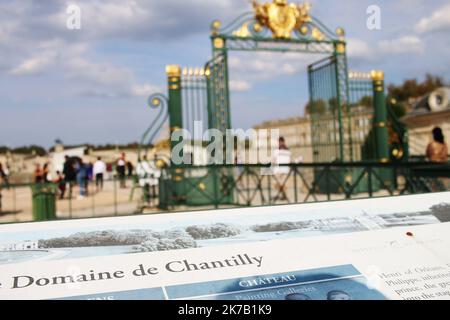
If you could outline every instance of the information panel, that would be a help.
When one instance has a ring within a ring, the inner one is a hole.
[[[207,300],[311,300],[450,299],[450,192],[422,195],[299,205],[113,218],[6,225],[0,226],[0,299],[94,299],[110,300],[133,299],[160,300],[168,299]]]

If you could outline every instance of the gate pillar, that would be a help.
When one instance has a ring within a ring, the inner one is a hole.
[[[177,131],[182,130],[183,126],[182,108],[181,73],[181,67],[178,65],[169,65],[165,67],[168,79],[168,109],[169,117],[170,135]],[[177,165],[173,161],[172,152],[174,148],[179,141],[172,141],[170,136],[171,158],[171,165],[174,169],[172,172],[172,182],[169,193],[172,198],[171,200],[175,204],[179,204],[183,201],[184,187],[184,170],[181,168],[177,168]],[[183,159],[185,157],[182,150],[180,155]]]
[[[169,118],[170,134],[176,131],[181,130],[183,126],[182,113],[181,73],[181,67],[178,65],[166,65],[166,72],[168,79],[168,108]],[[177,142],[171,140],[170,145],[172,151]]]
[[[371,74],[373,85],[374,109],[374,122],[376,141],[376,151],[379,162],[385,163],[389,161],[389,143],[388,138],[387,115],[386,99],[385,95],[384,78],[384,71],[372,71]]]

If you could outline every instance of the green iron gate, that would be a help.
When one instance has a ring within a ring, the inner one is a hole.
[[[179,66],[168,66],[168,106],[171,133],[183,128],[192,132],[194,121],[203,121],[204,129],[213,128],[223,132],[231,127],[228,64],[228,51],[257,51],[311,53],[330,56],[308,67],[310,100],[309,107],[312,124],[312,142],[315,162],[347,162],[365,160],[373,160],[384,162],[389,160],[387,117],[384,92],[384,80],[380,72],[374,72],[369,82],[355,79],[349,80],[347,63],[345,33],[342,27],[332,31],[317,19],[309,14],[310,4],[290,4],[286,1],[273,0],[273,3],[260,4],[256,1],[253,2],[254,12],[242,15],[224,28],[217,19],[211,25],[212,59],[201,69],[185,69],[183,73]],[[209,183],[203,183],[207,173],[198,180],[188,181],[189,187],[197,186],[205,196]],[[180,168],[172,179],[179,184],[190,176]],[[223,185],[228,173],[223,173],[219,179],[222,184],[212,183],[213,190],[229,190]],[[347,173],[338,173],[338,179],[348,179]],[[181,199],[178,194],[177,199],[186,200],[188,196]],[[368,94],[370,87],[373,94]]]
[[[382,72],[374,71],[370,73],[350,72],[346,81],[344,95],[340,82],[341,76],[337,76],[338,66],[335,57],[329,57],[309,66],[308,73],[310,92],[310,101],[307,107],[307,112],[311,115],[312,131],[312,144],[315,162],[331,162],[335,161],[346,162],[371,161],[387,162],[392,154],[389,149],[392,133],[398,133],[401,138],[405,134],[400,127],[394,115],[387,110],[384,89],[384,81]]]
[[[311,139],[313,154],[314,163],[344,162],[351,162],[354,160],[353,149],[353,138],[351,132],[351,119],[348,102],[348,80],[346,74],[344,81],[340,81],[339,64],[336,54],[308,66],[308,78],[310,99],[305,112],[310,115],[311,123]],[[359,173],[354,170],[349,171],[344,168],[334,168],[329,174],[328,182],[321,178],[324,173],[320,170],[314,170],[315,181],[317,181],[316,192],[330,192],[335,193],[342,192],[342,186],[351,183],[351,181],[358,178]]]
[[[222,52],[215,54],[215,57],[206,64],[205,68],[207,76],[208,107],[209,121],[209,128],[219,129],[222,133],[226,131],[226,129],[231,129],[230,106],[228,71],[227,55],[226,52]]]
[[[195,125],[206,123],[207,126],[209,114],[207,107],[208,100],[207,89],[207,78],[204,69],[200,68],[186,68],[183,69],[181,79],[181,87],[182,99],[181,103],[182,107],[183,125],[183,129],[185,129],[194,134]]]
[[[211,37],[213,57],[202,69],[185,69],[183,73],[179,66],[168,66],[169,88],[168,100],[171,132],[183,128],[191,131],[194,122],[203,120],[205,126],[223,131],[231,127],[228,64],[228,51],[261,51],[310,53],[330,56],[308,67],[310,99],[309,107],[312,123],[314,158],[315,162],[346,161],[355,161],[371,159],[384,162],[388,160],[389,154],[383,146],[387,139],[386,117],[383,79],[372,78],[372,82],[350,81],[347,66],[345,33],[342,27],[333,32],[317,19],[309,14],[310,6],[306,4],[290,4],[286,1],[275,1],[262,5],[257,2],[253,3],[254,11],[240,16],[224,28],[219,21],[214,21],[211,28]],[[368,102],[372,96],[374,108],[373,114],[375,130],[376,154],[367,148],[360,149],[361,141],[365,139],[366,133],[354,134],[355,121],[352,117],[358,112],[358,117],[365,117],[364,113],[370,113],[367,108],[360,108],[359,101],[354,107],[353,94],[372,88],[372,95],[364,94],[364,103]]]
[[[333,56],[319,61],[313,64],[308,67],[308,76],[310,99],[306,112],[310,114],[311,120],[311,136],[314,162],[331,162],[345,159],[344,148],[345,141],[341,100],[342,100],[341,92],[339,85],[336,60]]]
[[[329,57],[309,66],[310,101],[308,108],[311,117],[312,129],[312,143],[315,162],[323,163],[336,161],[343,162],[355,162],[366,161],[377,162],[400,161],[407,156],[406,130],[397,119],[392,111],[386,108],[387,101],[384,90],[384,74],[378,70],[370,73],[350,72],[346,85],[346,100],[342,101],[343,96],[339,89],[340,85],[337,81],[340,77],[336,76],[338,68],[335,57]],[[337,168],[332,174],[333,182],[331,188],[333,192],[340,192],[339,187],[345,183],[351,184],[356,180],[363,182],[356,192],[367,192],[364,182],[368,177],[361,174],[361,169],[348,171]],[[377,169],[377,174],[382,178],[385,185],[395,184],[392,170]],[[325,189],[324,182],[318,186],[319,191]],[[373,185],[374,191],[381,185]],[[316,176],[321,174],[317,171]]]
[[[204,68],[199,68],[172,66],[168,66],[169,92],[169,108],[171,132],[183,129],[190,133],[190,137],[186,137],[183,153],[184,164],[191,164],[195,166],[206,166],[207,156],[204,147],[205,143],[209,143],[209,136],[204,134],[206,129],[215,128],[223,132],[230,127],[227,69],[226,57],[221,54],[217,54],[214,59],[208,62]],[[169,175],[160,178],[160,206],[165,208],[169,206],[182,204],[194,206],[203,205],[209,205],[216,201],[221,201],[215,205],[232,203],[232,188],[228,185],[231,180],[227,169],[212,172],[206,168],[201,170],[193,170],[178,168]],[[170,96],[176,97],[171,101]]]

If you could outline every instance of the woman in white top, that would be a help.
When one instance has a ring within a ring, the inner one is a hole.
[[[94,163],[93,168],[93,174],[95,178],[96,182],[97,193],[103,189],[104,180],[104,177],[106,173],[106,166],[105,162],[102,161],[101,157],[98,157],[96,162]]]
[[[282,165],[291,164],[291,152],[286,145],[284,137],[279,137],[279,145],[277,150],[275,150],[273,158],[273,173],[275,177],[276,184],[275,185],[275,189],[277,190],[277,194],[275,200],[287,200],[286,190],[285,188],[286,180],[289,174],[290,170],[290,166],[279,166]]]

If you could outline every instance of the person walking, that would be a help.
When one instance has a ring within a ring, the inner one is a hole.
[[[48,162],[44,164],[42,171],[42,181],[43,183],[47,183],[50,182],[49,164]]]
[[[129,161],[128,160],[126,164],[127,170],[127,175],[130,179],[133,175],[133,173],[134,169],[133,164]]]
[[[92,162],[88,162],[90,163],[87,163],[87,176],[89,181],[93,181],[94,179],[93,169],[93,165]]]
[[[81,199],[87,196],[87,190],[86,186],[87,182],[87,168],[85,164],[83,163],[82,159],[78,159],[76,166],[76,179],[79,189],[79,198]]]
[[[426,151],[426,155],[427,159],[431,162],[438,163],[444,163],[448,162],[448,148],[446,144],[444,135],[441,128],[437,127],[432,130],[433,140],[428,146]]]
[[[89,186],[91,181],[93,181],[93,166],[92,162],[90,162],[85,164],[86,174],[85,187],[86,185],[86,194],[88,197],[89,193]]]
[[[96,162],[94,163],[93,168],[93,174],[95,178],[96,188],[97,192],[102,191],[103,189],[104,180],[106,172],[106,166],[105,162],[103,162],[101,157],[98,157]]]
[[[120,184],[120,188],[126,188],[125,175],[126,177],[126,166],[125,153],[122,153],[121,156],[117,162],[116,170],[119,178]]]
[[[66,188],[66,183],[63,174],[59,171],[57,171],[56,174],[56,178],[54,181],[54,183],[56,183],[58,187],[59,193],[59,199],[62,200],[64,199],[64,196]]]
[[[75,183],[76,179],[76,172],[74,166],[73,160],[71,159],[66,155],[65,157],[65,161],[63,167],[63,172],[65,183],[68,185],[69,189],[69,197],[73,196],[72,195],[73,187]]]
[[[286,185],[288,176],[290,172],[290,168],[287,166],[279,166],[282,165],[286,165],[291,163],[291,152],[287,146],[284,137],[279,137],[279,145],[277,150],[275,150],[272,163],[274,164],[273,173],[275,177],[275,188],[278,192],[277,197],[276,195],[275,200],[288,200],[286,192]]]

